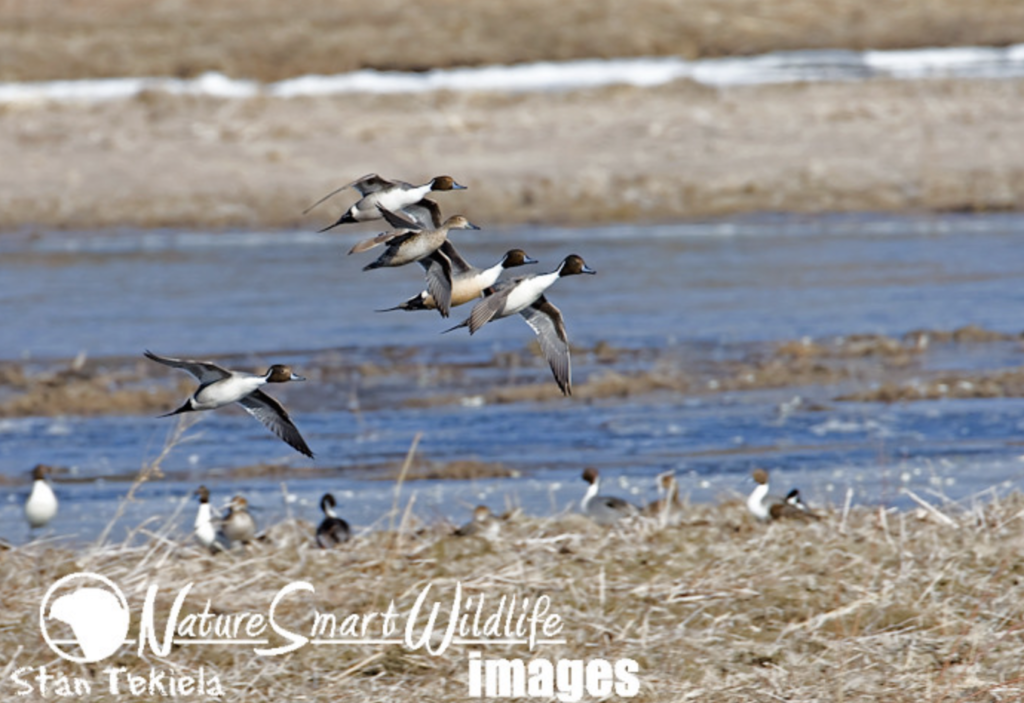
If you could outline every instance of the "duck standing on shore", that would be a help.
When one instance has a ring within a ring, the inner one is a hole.
[[[24,505],[24,514],[30,528],[35,529],[43,527],[55,517],[58,511],[58,500],[50,485],[45,478],[46,474],[52,473],[51,467],[43,464],[37,464],[32,471],[33,481],[31,491]]]
[[[316,533],[316,542],[319,547],[325,549],[333,548],[350,540],[350,528],[346,521],[338,517],[334,510],[337,502],[331,493],[326,493],[321,497],[320,506],[325,516],[318,527]]]
[[[600,525],[612,525],[639,514],[638,508],[632,504],[618,497],[599,495],[600,481],[598,470],[592,467],[587,467],[581,477],[590,485],[580,503],[581,511]]]

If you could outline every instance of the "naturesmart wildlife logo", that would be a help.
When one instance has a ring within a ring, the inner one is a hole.
[[[59,579],[46,592],[40,606],[39,617],[41,633],[46,643],[55,654],[66,660],[77,663],[92,663],[100,661],[112,655],[124,644],[129,630],[130,616],[127,600],[119,588],[109,579],[101,575],[89,573],[75,573]],[[60,622],[70,627],[74,635],[74,640],[60,639],[51,635],[52,622]],[[64,593],[60,591],[75,583],[89,583],[94,585],[79,586],[76,590]],[[69,651],[69,645],[77,645],[82,653],[76,654]]]
[[[100,574],[84,572],[62,577],[46,591],[39,608],[39,626],[46,645],[59,657],[76,665],[95,664],[116,656],[118,664],[104,668],[76,666],[71,674],[43,666],[22,666],[10,676],[20,696],[83,698],[93,693],[139,697],[222,697],[225,691],[216,673],[179,667],[163,670],[148,663],[169,658],[176,647],[246,647],[257,657],[273,657],[295,652],[307,646],[366,647],[396,646],[431,656],[465,657],[468,698],[552,698],[569,703],[587,698],[630,698],[640,693],[639,666],[633,659],[564,659],[539,656],[539,647],[560,648],[568,643],[563,634],[565,624],[548,595],[469,592],[457,580],[439,588],[429,581],[421,586],[415,600],[401,609],[394,599],[384,607],[366,612],[325,611],[319,608],[314,585],[302,580],[278,588],[264,611],[227,610],[195,595],[190,582],[158,602],[160,585],[146,585],[141,611],[135,619],[125,594],[112,580]],[[502,658],[487,658],[487,647],[501,647]],[[134,650],[140,661],[134,665],[127,650]],[[523,656],[508,656],[518,648]],[[87,670],[92,678],[80,677]]]

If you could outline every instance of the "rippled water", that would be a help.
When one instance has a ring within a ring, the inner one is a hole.
[[[394,499],[392,482],[371,480],[359,467],[400,462],[416,433],[423,433],[418,452],[433,462],[467,459],[503,463],[522,474],[515,479],[411,482],[403,486],[402,505],[415,493],[415,510],[422,518],[462,521],[480,501],[498,509],[514,503],[540,515],[571,507],[582,493],[581,466],[596,464],[608,479],[605,490],[642,502],[654,497],[653,475],[672,468],[693,500],[716,500],[748,492],[747,474],[754,464],[769,467],[779,488],[797,484],[812,503],[843,503],[850,488],[856,501],[908,504],[900,488],[959,498],[993,487],[1021,487],[1024,400],[1008,399],[882,404],[832,402],[836,389],[804,388],[689,396],[664,391],[638,397],[481,405],[466,389],[467,402],[426,409],[378,401],[352,412],[359,388],[319,392],[312,382],[277,391],[318,456],[314,462],[297,455],[243,413],[207,413],[162,465],[169,477],[144,485],[115,532],[182,510],[179,523],[189,525],[194,511],[186,495],[203,481],[220,497],[245,491],[265,525],[288,512],[315,521],[315,502],[325,489],[337,493],[346,517],[357,526],[377,526]],[[600,274],[560,281],[548,296],[563,310],[573,343],[589,349],[599,342],[669,356],[684,365],[727,356],[760,341],[877,332],[898,335],[917,328],[950,329],[969,324],[1015,333],[1021,329],[1024,218],[1014,215],[925,217],[759,217],[702,224],[566,229],[502,229],[453,237],[472,262],[491,262],[510,246],[522,246],[548,270],[570,251],[580,253]],[[507,374],[519,380],[551,381],[541,362],[510,370],[490,366],[496,352],[521,350],[533,337],[519,319],[496,322],[474,336],[438,333],[447,326],[435,314],[374,313],[415,293],[423,284],[413,269],[361,272],[365,258],[344,256],[355,234],[121,232],[52,234],[0,239],[0,305],[7,328],[1,354],[6,360],[139,355],[144,348],[181,357],[248,352],[253,366],[287,360],[314,372],[326,353],[351,361],[373,361],[383,354],[410,353],[426,365],[437,359],[480,365],[479,374]],[[21,480],[37,461],[72,468],[74,479],[57,484],[63,508],[51,531],[91,540],[112,515],[131,475],[160,452],[174,420],[145,417],[0,419],[0,474]],[[976,353],[962,349],[928,355],[930,368],[978,368],[1021,365],[1021,347],[1005,344]],[[0,534],[19,541],[26,533],[20,512],[27,486],[20,485],[0,508]],[[262,462],[291,464],[286,500],[280,478],[230,479],[230,469]],[[586,354],[573,357],[577,385],[599,369]],[[822,403],[780,412],[796,396]]]

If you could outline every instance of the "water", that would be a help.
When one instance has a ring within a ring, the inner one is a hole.
[[[746,476],[754,465],[770,468],[777,488],[798,485],[812,503],[842,504],[851,489],[854,501],[909,506],[904,487],[932,500],[1021,487],[1024,399],[954,400],[893,404],[835,402],[837,388],[786,388],[712,394],[657,391],[636,396],[486,404],[481,390],[505,379],[551,384],[546,366],[523,351],[533,335],[518,318],[493,323],[471,338],[463,332],[440,335],[449,324],[430,313],[372,312],[398,303],[423,287],[418,269],[360,272],[366,257],[344,255],[358,235],[280,233],[83,232],[0,238],[0,303],[7,329],[0,358],[45,364],[82,353],[123,365],[145,350],[198,358],[227,353],[255,367],[287,360],[311,381],[273,390],[286,403],[318,459],[301,458],[242,412],[206,413],[162,464],[167,477],[143,485],[112,535],[156,517],[155,525],[173,514],[183,532],[194,514],[187,495],[203,481],[218,500],[244,491],[265,525],[287,514],[318,520],[317,500],[325,489],[336,493],[346,519],[365,529],[383,526],[395,498],[393,482],[377,480],[384,467],[398,467],[416,433],[422,433],[418,455],[436,463],[469,459],[504,464],[517,478],[407,482],[398,504],[415,497],[414,512],[424,520],[466,520],[477,502],[547,514],[571,508],[582,494],[581,467],[597,465],[607,479],[603,490],[641,503],[654,497],[654,475],[672,469],[693,501],[739,497],[751,488]],[[949,330],[970,324],[1014,334],[1021,329],[1024,216],[1002,215],[753,217],[699,224],[566,229],[528,228],[494,230],[453,236],[468,260],[488,264],[511,246],[521,246],[548,271],[567,253],[580,253],[600,274],[560,281],[548,297],[562,309],[573,345],[585,350],[604,342],[624,352],[612,362],[584,350],[573,357],[576,387],[592,376],[669,364],[685,369],[744,356],[767,341],[866,333],[900,334],[919,328]],[[17,484],[0,506],[0,534],[19,542],[26,534],[20,511],[28,470],[39,461],[71,469],[56,485],[63,507],[51,531],[82,541],[94,539],[113,514],[138,468],[158,455],[175,420],[145,416],[0,418],[0,475]],[[937,348],[926,357],[925,368],[982,369],[1021,365],[1020,343]],[[410,366],[403,376],[327,371],[397,358]],[[271,475],[241,479],[234,470],[261,463],[280,466]],[[412,401],[450,393],[463,401],[423,408]],[[491,362],[505,353],[525,361],[499,368]],[[156,367],[152,376],[174,383],[179,372]]]

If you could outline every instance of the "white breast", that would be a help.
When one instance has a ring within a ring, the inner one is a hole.
[[[545,274],[533,277],[520,282],[508,295],[503,312],[503,316],[515,314],[534,303],[560,276],[556,273]]]
[[[25,515],[30,527],[35,528],[44,526],[56,515],[58,507],[58,501],[50,486],[43,480],[35,480],[29,497],[25,505]]]
[[[196,409],[207,410],[216,408],[233,403],[246,396],[266,383],[265,378],[261,376],[245,375],[234,375],[221,381],[216,382],[198,391],[194,398]]]

